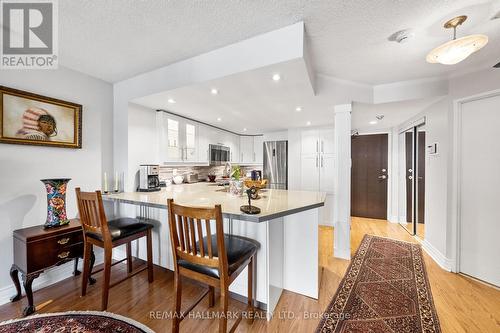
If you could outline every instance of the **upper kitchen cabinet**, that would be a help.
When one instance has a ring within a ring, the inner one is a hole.
[[[240,163],[242,164],[246,164],[253,163],[254,155],[254,140],[252,136],[241,136],[240,139]]]
[[[171,115],[164,112],[157,112],[157,125],[159,144],[159,150],[160,161],[164,163],[193,163],[198,161],[198,135],[199,127],[197,123],[186,120],[182,118]]]
[[[209,145],[213,142],[214,130],[208,126],[200,125],[198,127],[199,131],[198,140],[198,161],[203,164],[207,164],[210,162],[210,158]]]
[[[263,164],[263,136],[261,135],[259,136],[255,136],[253,137],[254,163],[259,164]]]
[[[263,136],[240,136],[240,162],[242,165],[261,164],[263,163]]]

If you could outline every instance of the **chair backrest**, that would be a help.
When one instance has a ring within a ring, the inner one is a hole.
[[[170,234],[173,252],[175,270],[178,270],[177,259],[182,259],[195,264],[219,268],[219,275],[222,279],[227,277],[228,271],[227,253],[225,247],[221,206],[216,204],[214,208],[199,208],[183,206],[175,204],[173,199],[168,199],[169,221]],[[215,227],[216,243],[212,240],[211,220],[215,220]]]
[[[100,191],[90,192],[82,192],[79,188],[75,188],[80,219],[84,232],[91,232],[102,236],[102,239],[106,242],[111,240],[111,236],[110,234],[102,200],[102,196]]]

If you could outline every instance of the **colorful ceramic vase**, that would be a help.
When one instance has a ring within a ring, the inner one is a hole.
[[[66,195],[67,183],[72,179],[43,179],[41,180],[45,185],[47,193],[47,219],[45,224],[45,228],[50,228],[57,227],[68,224],[69,220],[66,213]]]

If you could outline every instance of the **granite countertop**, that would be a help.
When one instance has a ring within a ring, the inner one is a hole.
[[[260,191],[260,199],[252,200],[252,205],[259,207],[262,210],[260,214],[252,215],[246,214],[240,211],[240,206],[248,204],[246,194],[240,197],[231,195],[223,189],[225,188],[212,183],[204,183],[200,183],[173,185],[164,188],[160,191],[154,192],[128,192],[103,195],[103,200],[167,209],[167,199],[173,198],[176,203],[183,205],[198,207],[212,207],[216,204],[221,204],[224,217],[255,222],[261,222],[311,209],[320,207],[324,205],[326,194],[322,192],[300,191],[288,190],[266,189]]]

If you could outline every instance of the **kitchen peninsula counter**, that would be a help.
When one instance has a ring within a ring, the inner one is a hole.
[[[173,271],[172,251],[169,233],[167,206],[167,199],[172,198],[177,204],[198,207],[212,207],[217,204],[221,204],[224,221],[224,229],[226,233],[254,239],[261,245],[257,252],[255,276],[255,293],[259,308],[266,309],[270,319],[284,289],[317,299],[319,294],[318,230],[326,195],[319,192],[267,189],[260,191],[260,199],[252,200],[252,204],[262,209],[260,214],[251,215],[240,212],[240,206],[248,204],[246,194],[242,196],[234,196],[226,192],[225,188],[212,183],[202,183],[171,185],[157,192],[128,192],[104,195],[102,199],[113,206],[113,213],[109,212],[109,217],[116,216],[143,217],[155,220],[153,250],[153,263]],[[247,291],[246,268],[230,286],[230,291],[235,298],[245,301]],[[137,257],[145,257],[144,246],[132,245]]]
[[[260,198],[252,201],[252,205],[259,207],[262,213],[254,215],[246,214],[240,211],[240,206],[248,204],[247,195],[235,196],[228,193],[223,186],[219,186],[215,183],[201,182],[199,183],[172,185],[155,192],[128,192],[104,195],[102,200],[114,201],[122,203],[134,204],[163,209],[167,209],[167,199],[173,198],[176,204],[199,207],[212,207],[217,204],[221,204],[222,211],[224,217],[253,222],[262,222],[307,210],[320,207],[324,205],[326,194],[321,192],[298,191],[271,189],[264,189],[259,192]]]

